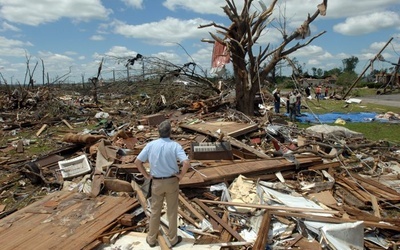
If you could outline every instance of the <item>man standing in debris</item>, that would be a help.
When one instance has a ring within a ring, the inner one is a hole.
[[[296,109],[297,95],[297,91],[294,91],[290,93],[289,98],[289,117],[291,122],[295,122],[296,118]]]
[[[328,98],[329,92],[329,86],[326,86],[325,89],[325,96],[324,96],[326,100]]]
[[[301,115],[301,100],[302,96],[300,91],[299,90],[296,96],[296,115],[299,116]]]
[[[166,199],[167,209],[167,216],[169,224],[168,237],[173,248],[182,241],[182,237],[177,235],[177,219],[179,195],[179,182],[187,172],[190,166],[190,162],[184,150],[180,144],[170,139],[171,131],[171,123],[167,120],[159,124],[158,129],[160,138],[152,141],[147,144],[136,158],[135,163],[139,171],[143,174],[146,179],[152,179],[151,194],[151,213],[149,223],[149,229],[146,240],[150,247],[155,247],[160,225],[160,219],[164,198]],[[147,172],[142,164],[148,160],[150,167],[150,173]],[[181,171],[179,171],[178,161],[183,164]]]
[[[274,92],[273,94],[274,98],[274,103],[275,113],[280,113],[280,104],[281,100],[280,95],[280,91],[278,87]]]
[[[305,89],[306,97],[308,98],[311,94],[311,88],[309,84]]]
[[[316,98],[318,100],[322,99],[321,98],[322,87],[319,85],[318,85],[315,90]]]

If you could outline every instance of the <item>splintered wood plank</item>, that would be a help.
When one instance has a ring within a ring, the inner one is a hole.
[[[236,137],[254,131],[258,129],[258,124],[252,124],[240,123],[229,121],[223,121],[225,122],[217,121],[210,121],[208,122],[195,124],[185,125],[182,124],[179,126],[189,129],[200,132],[207,131],[211,131],[209,132],[216,133],[217,131],[221,132],[218,134],[224,133],[224,134],[229,136]]]
[[[271,217],[270,212],[267,210],[263,216],[262,223],[261,221],[260,229],[257,235],[256,241],[254,243],[253,248],[256,249],[264,249],[267,244],[268,238],[268,234],[270,229],[270,225]]]
[[[355,174],[351,174],[354,178],[358,180],[361,185],[368,191],[372,193],[376,196],[392,202],[396,202],[400,201],[400,194],[395,190],[391,188],[386,186],[378,181],[376,181],[370,178],[365,177],[365,178],[359,175],[354,173]]]
[[[187,173],[186,173],[184,177],[182,178],[180,182],[180,187],[181,185],[190,184],[200,184],[204,183],[204,179],[202,175],[198,172],[192,171]],[[197,171],[203,172],[203,169],[199,170]]]
[[[190,186],[201,184],[201,185],[233,180],[239,175],[244,175],[265,174],[271,172],[291,170],[296,168],[295,164],[286,160],[282,158],[276,158],[272,159],[268,159],[251,161],[240,162],[218,166],[196,169],[202,174],[190,172],[186,173],[185,177],[181,180],[180,185],[181,187]],[[297,159],[300,165],[300,168],[306,167],[321,161],[321,158],[317,157],[310,157],[308,158],[299,158]]]
[[[211,209],[205,204],[203,202],[196,198],[194,198],[193,201],[197,203],[207,214],[217,222],[234,237],[239,241],[244,241],[244,240],[241,235],[224,221]]]
[[[43,225],[41,223],[50,215],[39,212],[44,208],[38,207],[47,202],[47,196],[43,199],[43,203],[39,203],[37,202],[21,210],[14,213],[5,218],[0,221],[0,225],[3,230],[0,233],[0,244],[3,249],[19,249],[21,245],[27,241],[31,242],[32,240],[35,241],[35,237],[37,233],[35,230],[24,230],[21,228],[29,228],[29,225],[36,225],[37,228],[43,229]],[[14,236],[18,235],[18,237]]]
[[[0,225],[3,229],[0,233],[0,244],[2,249],[82,249],[97,239],[97,238],[109,225],[113,223],[121,216],[138,204],[136,200],[129,197],[120,197],[104,196],[93,198],[88,198],[87,195],[63,191],[50,194],[43,199],[11,215],[0,221]],[[57,204],[51,214],[41,213],[35,213],[35,211],[42,211],[44,207],[50,200],[52,204]]]

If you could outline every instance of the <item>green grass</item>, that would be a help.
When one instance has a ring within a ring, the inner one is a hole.
[[[400,124],[396,123],[390,123],[370,122],[362,123],[356,122],[352,123],[348,122],[344,125],[340,125],[332,123],[327,123],[328,125],[335,126],[342,126],[346,128],[363,134],[366,139],[373,141],[379,141],[383,140],[395,144],[400,145]],[[305,129],[316,124],[297,123],[298,127]]]
[[[314,113],[317,114],[322,114],[334,112],[348,113],[365,112],[374,112],[378,114],[383,114],[390,111],[395,113],[400,114],[400,107],[394,107],[361,102],[359,105],[354,103],[348,104],[343,100],[309,100],[302,103],[303,105],[309,107],[309,109],[303,109],[302,112]],[[400,144],[400,123],[368,122],[356,123],[348,122],[343,126],[351,130],[362,133],[366,139],[376,141],[382,140],[398,144]],[[314,124],[299,124],[297,125],[301,128],[306,128]],[[336,124],[328,124],[331,125],[338,125]]]
[[[387,123],[373,122],[368,123],[347,123],[343,126],[351,130],[363,133],[364,137],[370,140],[377,141],[382,140],[394,143],[400,145],[400,123]]]
[[[322,100],[318,101],[314,99],[315,100],[311,100],[303,101],[302,105],[309,107],[309,110],[305,110],[305,112],[312,112],[317,114],[321,114],[333,112],[351,113],[356,112],[373,112],[383,114],[390,111],[396,113],[400,113],[400,107],[392,107],[374,104],[361,102],[360,104],[352,103],[348,104],[343,100]]]

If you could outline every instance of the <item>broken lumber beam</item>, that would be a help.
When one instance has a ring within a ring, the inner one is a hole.
[[[183,219],[187,220],[189,222],[197,228],[199,228],[200,230],[201,226],[196,221],[182,210],[183,209],[178,208],[178,211],[179,215],[183,217]]]
[[[270,159],[271,157],[258,150],[257,150],[250,146],[238,140],[233,137],[229,136],[226,136],[228,140],[231,144],[232,145],[246,150],[252,153],[258,157],[264,159]]]
[[[185,198],[182,194],[181,192],[179,195],[179,201],[181,201],[185,206],[196,218],[200,220],[200,221],[205,220],[205,217],[196,210]]]
[[[37,137],[41,135],[40,134],[49,126],[47,124],[43,124],[41,128],[40,128],[36,134]]]
[[[267,210],[266,210],[261,223],[259,232],[258,232],[256,240],[253,246],[253,249],[265,249],[268,239],[268,234],[270,227],[271,215],[269,211]]]
[[[68,128],[72,130],[74,128],[64,119],[62,119],[62,121]]]
[[[396,231],[400,231],[400,227],[399,226],[387,223],[388,222],[382,223],[381,221],[375,222],[377,221],[370,221],[362,219],[359,220],[343,218],[322,216],[307,214],[294,212],[272,211],[271,210],[271,214],[279,216],[293,217],[298,218],[303,218],[307,220],[322,222],[337,223],[343,223],[350,222],[363,221],[364,225],[367,227],[374,227],[383,229],[387,229]]]
[[[149,217],[150,217],[150,214],[148,210],[147,204],[147,200],[142,191],[139,184],[138,184],[133,180],[131,181],[131,185],[133,189],[134,190],[135,190],[137,198],[141,205],[144,211],[146,216]]]
[[[379,182],[372,179],[366,178],[363,177],[358,174],[354,173],[350,173],[352,177],[359,181],[360,185],[364,187],[364,189],[378,197],[378,198],[388,200],[386,201],[396,202],[400,201],[400,197],[399,193],[395,190],[382,184]]]
[[[252,204],[236,202],[231,202],[219,201],[211,200],[199,199],[200,202],[214,204],[231,206],[246,207],[256,208],[263,209],[275,210],[290,211],[308,213],[317,213],[336,214],[340,214],[340,212],[339,211],[329,210],[320,209],[306,208],[295,207],[281,206],[275,206],[259,204]]]
[[[232,240],[232,236],[227,230],[223,229],[222,225],[220,225],[219,230],[221,231],[220,238],[222,242],[231,242]],[[224,213],[222,217],[222,220],[226,222],[229,226],[232,226],[229,220],[229,213],[228,211],[224,211]],[[231,248],[226,247],[222,247],[221,250],[228,250]]]
[[[207,214],[215,220],[221,225],[222,225],[224,229],[225,229],[234,237],[239,241],[245,241],[237,231],[236,231],[220,218],[217,214],[201,201],[197,198],[194,198],[193,201],[197,203]]]

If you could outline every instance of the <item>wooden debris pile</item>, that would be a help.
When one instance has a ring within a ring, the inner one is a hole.
[[[251,118],[231,109],[219,98],[190,104],[181,110],[164,110],[156,114],[140,115],[131,109],[102,110],[83,112],[91,107],[76,108],[86,118],[95,116],[99,126],[83,132],[74,131],[77,121],[61,119],[56,123],[44,123],[48,126],[63,126],[62,136],[45,135],[54,141],[54,148],[48,154],[34,158],[14,160],[9,157],[1,158],[1,171],[7,178],[1,178],[1,199],[0,242],[3,249],[28,248],[33,245],[37,248],[111,249],[135,246],[142,250],[148,247],[145,241],[149,211],[147,200],[148,183],[137,170],[133,162],[146,143],[158,137],[156,125],[167,118],[173,122],[173,139],[179,142],[190,156],[192,166],[180,184],[179,233],[184,239],[180,249],[196,248],[225,249],[331,249],[396,249],[400,243],[399,234],[400,177],[399,149],[385,142],[369,142],[360,134],[334,126],[315,126],[302,130],[291,124],[266,117]],[[161,249],[168,249],[170,243],[162,237],[169,223],[163,218],[158,242]],[[43,120],[29,126],[36,129],[37,137],[44,133]],[[17,209],[16,203],[27,202],[27,207]],[[2,132],[12,131],[10,121]],[[10,150],[8,146],[1,149],[3,153]],[[30,145],[19,145],[21,151]]]

